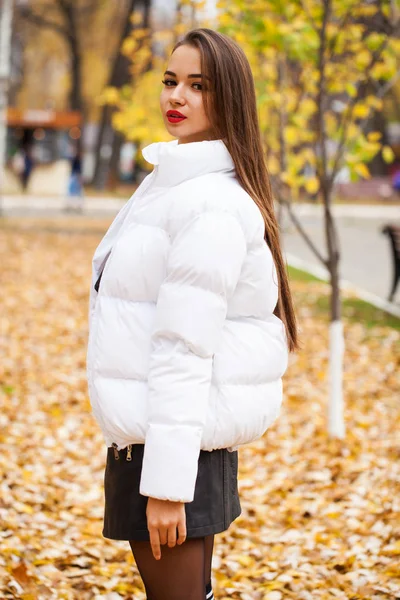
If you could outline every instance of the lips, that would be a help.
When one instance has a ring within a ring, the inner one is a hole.
[[[167,118],[170,123],[178,123],[186,119],[186,118],[183,114],[178,111],[173,110],[169,110],[166,114]]]

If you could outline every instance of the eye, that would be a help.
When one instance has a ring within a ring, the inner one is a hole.
[[[174,80],[170,79],[163,79],[162,82],[166,87],[171,87],[177,83]],[[203,86],[202,85],[201,83],[195,83],[191,85],[198,91],[201,91]],[[197,88],[193,86],[198,86]]]

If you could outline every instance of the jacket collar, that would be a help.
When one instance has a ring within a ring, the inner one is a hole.
[[[233,174],[235,169],[233,160],[225,144],[222,139],[178,144],[178,139],[167,142],[159,142],[153,143],[143,148],[142,154],[146,161],[155,166],[155,185],[163,187],[172,187],[192,178],[211,173],[222,172]]]

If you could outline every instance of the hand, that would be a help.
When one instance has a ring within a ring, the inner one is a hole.
[[[161,550],[160,545],[166,544],[170,547],[174,547],[176,543],[181,544],[186,540],[186,519],[185,506],[183,502],[175,502],[167,500],[162,500],[149,497],[146,511],[147,519],[147,523],[150,535],[150,542],[154,558],[158,561],[161,557]],[[177,528],[178,530],[178,539],[177,536]]]

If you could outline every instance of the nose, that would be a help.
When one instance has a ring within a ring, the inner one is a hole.
[[[176,104],[183,105],[185,102],[183,91],[183,87],[178,84],[178,85],[174,86],[170,94],[169,99],[172,104]]]

